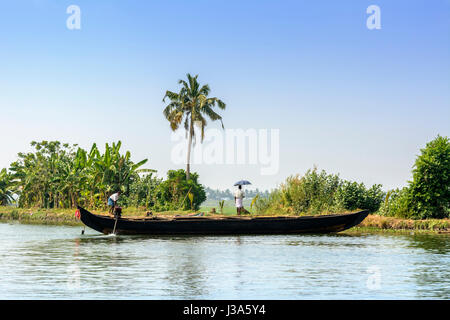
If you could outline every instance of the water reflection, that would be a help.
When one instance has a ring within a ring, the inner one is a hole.
[[[437,235],[439,236],[428,234],[415,234],[408,238],[411,240],[410,248],[420,248],[425,250],[431,253],[440,254],[448,254],[450,251],[450,236],[446,235]]]
[[[80,235],[79,228],[12,225],[0,224],[0,298],[59,299],[307,299],[371,299],[450,298],[450,237],[431,235],[353,234],[319,235],[236,236],[171,236],[158,237],[138,236],[110,236],[91,234]],[[366,285],[369,275],[366,270],[374,266],[380,271],[381,287],[375,290],[369,290]]]
[[[169,285],[169,296],[182,297],[189,299],[207,294],[208,289],[204,282],[205,282],[204,275],[206,267],[203,260],[203,251],[200,245],[195,245],[191,246],[181,246],[181,248],[176,248],[172,251],[171,245],[167,247],[166,255],[167,259],[167,274],[166,279]]]
[[[414,263],[414,274],[418,287],[418,296],[422,297],[444,299],[450,299],[450,285],[449,281],[450,277],[450,255],[450,237],[446,235],[438,236],[427,234],[422,234],[418,235],[414,235],[410,237],[410,248],[421,249],[421,251],[415,253],[424,257]],[[437,290],[429,290],[429,288],[440,288]],[[422,289],[427,287],[427,290]]]
[[[449,282],[450,276],[448,265],[444,266],[436,266],[432,262],[428,263],[416,263],[415,266],[414,276],[416,280],[417,284],[417,298],[427,298],[450,299],[450,286]]]

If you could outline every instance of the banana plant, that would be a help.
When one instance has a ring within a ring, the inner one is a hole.
[[[139,177],[138,175],[143,172],[155,172],[155,170],[141,168],[147,163],[147,159],[134,163],[131,159],[130,151],[120,154],[121,142],[114,143],[105,145],[105,152],[101,153],[94,142],[89,152],[75,145],[62,144],[57,141],[32,142],[31,145],[36,149],[32,152],[18,154],[18,160],[10,165],[11,180],[8,184],[9,191],[13,186],[19,195],[19,205],[26,207],[34,206],[45,207],[74,207],[80,201],[85,205],[93,206],[99,203],[105,204],[108,196],[121,188],[123,192],[128,192],[130,184]],[[3,202],[6,202],[7,196],[3,196]],[[6,179],[6,174],[2,174],[2,178]]]
[[[13,182],[13,177],[8,173],[6,169],[2,169],[0,172],[0,205],[8,205],[13,203],[14,202],[14,198],[13,196],[15,192]]]
[[[219,201],[219,205],[220,213],[223,214],[223,210],[225,201],[224,200],[220,200],[222,201]]]
[[[257,194],[252,200],[250,206],[251,210],[255,204],[255,207],[259,198],[259,194]]]

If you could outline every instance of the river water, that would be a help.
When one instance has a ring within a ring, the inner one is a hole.
[[[414,234],[403,235],[393,234],[368,234],[249,236],[174,236],[170,237],[106,236],[89,229],[81,236],[81,227],[49,226],[0,223],[0,299],[450,299],[450,236]]]

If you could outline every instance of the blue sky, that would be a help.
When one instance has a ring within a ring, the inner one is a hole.
[[[198,74],[200,82],[210,84],[212,96],[217,96],[227,103],[227,110],[222,112],[226,128],[280,129],[280,170],[276,175],[262,176],[256,165],[193,165],[191,170],[199,172],[201,182],[211,187],[226,188],[244,177],[260,188],[273,188],[291,174],[302,173],[314,166],[366,184],[381,183],[385,189],[404,186],[411,177],[411,168],[420,149],[438,134],[450,135],[450,1],[216,1],[212,0],[172,1],[81,1],[19,0],[0,3],[0,102],[1,118],[0,167],[7,167],[20,151],[28,150],[31,140],[58,140],[88,147],[95,141],[101,146],[106,142],[122,140],[125,149],[130,150],[135,161],[149,157],[148,167],[156,169],[162,177],[168,169],[184,167],[171,162],[171,130],[162,114],[164,90],[178,90],[177,81],[187,73]],[[66,8],[73,3],[81,8],[81,30],[68,30]],[[373,3],[381,8],[381,30],[368,30],[366,8]]]

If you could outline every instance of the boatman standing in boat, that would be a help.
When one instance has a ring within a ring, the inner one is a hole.
[[[242,190],[242,186],[240,185],[238,185],[238,189],[236,191],[234,195],[235,202],[237,210],[237,214],[239,215],[242,213],[243,209],[243,203],[244,193]]]
[[[108,206],[110,206],[110,211],[109,209],[110,214],[114,214],[114,209],[118,200],[120,195],[120,191],[117,192],[111,195],[108,199]]]

